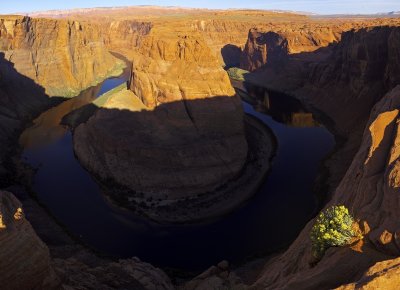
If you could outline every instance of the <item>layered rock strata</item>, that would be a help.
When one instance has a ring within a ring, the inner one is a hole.
[[[346,176],[341,183],[330,204],[345,203],[359,220],[365,238],[350,247],[330,249],[319,263],[313,267],[308,236],[312,221],[305,229],[298,239],[285,254],[270,260],[252,289],[274,289],[278,288],[315,289],[336,287],[344,283],[351,283],[345,287],[351,289],[379,281],[369,286],[384,285],[387,289],[396,288],[396,280],[387,281],[389,276],[397,271],[397,260],[389,260],[398,254],[398,204],[397,195],[399,186],[398,167],[398,132],[399,88],[395,89],[378,104],[370,116],[370,109],[384,94],[398,83],[398,51],[396,27],[373,30],[354,31],[347,33],[339,44],[316,54],[301,54],[290,58],[284,67],[272,69],[273,74],[262,72],[262,82],[266,85],[297,96],[304,99],[325,113],[334,121],[333,126],[339,133],[352,140],[341,152],[348,155],[350,160],[358,149],[365,124],[367,124],[361,146]],[[122,103],[119,98],[107,110],[136,111],[156,111],[166,103],[147,93],[141,89],[136,93],[142,94],[141,99],[148,105],[132,106],[134,95],[130,90]],[[213,280],[219,288],[232,286],[238,284],[235,276],[232,282],[225,270],[209,271],[212,281],[202,275],[187,287],[191,288],[205,285],[206,289],[211,289]],[[113,147],[114,141],[109,141],[104,159],[110,164],[105,171],[112,171],[119,160],[115,158],[121,147]],[[1,117],[11,125],[2,129],[12,131],[19,115],[5,106]],[[165,117],[153,123],[169,126],[172,111],[162,109],[157,112]],[[4,80],[8,73],[3,73],[1,91],[11,100],[10,88]],[[219,30],[210,34],[210,38],[206,40],[216,47],[221,46],[218,42]],[[100,109],[94,118],[102,117],[106,123],[113,120],[114,115],[108,115]],[[120,122],[118,127],[112,127],[110,132],[123,131],[133,123]],[[144,55],[150,67],[156,67],[164,74],[163,68],[169,68],[168,61],[159,67]],[[97,130],[95,135],[102,130],[101,125],[95,126],[91,119],[85,126],[91,126],[93,131]],[[156,44],[154,56],[168,50],[162,45]],[[144,146],[153,141],[146,133],[141,135]],[[148,83],[156,88],[163,83],[144,80],[144,89]],[[76,270],[74,274],[93,270],[86,266]],[[80,149],[85,155],[97,154],[94,148],[86,151]],[[121,134],[127,140],[124,149],[129,151],[130,139]],[[97,161],[87,158],[89,166],[95,166]],[[288,41],[290,54],[291,48],[291,38],[282,34]],[[343,164],[343,157],[337,156],[336,163]],[[206,26],[200,21],[200,27],[203,32]],[[95,270],[98,275],[103,276],[105,272]],[[303,45],[297,52],[307,51]],[[339,171],[343,172],[348,166],[344,165]],[[99,133],[107,141],[108,135]],[[311,51],[320,46],[311,45]],[[81,279],[93,278],[90,274]],[[161,100],[167,99],[162,92]],[[142,126],[143,133],[149,129]],[[76,261],[71,261],[73,266],[77,266]],[[151,127],[156,132],[156,125]],[[379,260],[386,260],[375,265]],[[341,40],[335,35],[335,40]]]
[[[264,272],[254,285],[253,289],[316,289],[337,287],[344,283],[356,281],[358,276],[377,262],[390,259],[400,254],[397,232],[400,226],[399,220],[399,203],[400,172],[399,147],[400,133],[399,129],[400,85],[389,93],[373,108],[370,119],[364,133],[361,146],[344,178],[336,190],[332,200],[326,205],[342,204],[346,205],[358,220],[364,236],[362,240],[349,247],[337,248],[331,248],[319,262],[314,267],[309,236],[313,220],[308,224],[294,243],[279,259],[273,260],[267,266]],[[394,285],[386,289],[395,289]]]
[[[71,257],[67,259],[54,259],[54,267],[62,282],[63,287],[68,289],[103,289],[107,290],[116,289],[155,290],[171,290],[175,289],[167,275],[161,270],[141,261],[137,258],[128,259],[116,261],[104,261],[91,257],[86,253],[81,253],[76,256]]]
[[[4,52],[4,58],[8,61],[13,63],[16,70],[21,74],[33,80],[39,85],[45,88],[47,96],[74,96],[84,89],[98,83],[105,78],[122,72],[123,63],[108,52],[104,45],[104,41],[98,26],[87,23],[83,24],[75,21],[40,19],[32,19],[28,17],[10,16],[1,16],[0,21],[0,51]]]
[[[51,266],[51,262],[48,248],[38,237],[25,217],[21,204],[10,192],[0,191],[0,254],[0,278],[1,284],[4,289],[54,289],[59,284]]]
[[[287,57],[288,51],[288,40],[281,35],[274,32],[260,33],[257,29],[253,29],[249,31],[248,40],[240,60],[240,67],[244,69],[249,71],[253,71],[268,64],[275,64],[283,60]]]
[[[23,281],[31,282],[31,284],[25,284],[24,287],[6,288],[19,290],[32,289],[121,289],[153,290],[156,289],[169,290],[174,288],[168,276],[161,270],[141,261],[137,258],[132,258],[117,260],[100,257],[91,250],[79,244],[54,219],[50,218],[48,212],[33,199],[22,186],[13,186],[8,189],[19,198],[23,204],[23,213],[26,215],[35,231],[46,244],[50,251],[51,257],[51,265],[57,279],[53,279],[54,275],[49,276],[45,281],[55,281],[54,285],[58,287],[53,288],[53,284],[47,283],[40,287],[36,286],[36,279],[42,278],[39,275],[31,280],[28,280],[33,271],[37,273],[43,263],[49,261],[48,257],[43,259],[37,263],[38,269],[30,269],[26,272],[27,277],[24,276],[25,272],[20,272],[26,264],[26,267],[33,267],[29,262],[29,254],[23,258],[26,260],[17,260],[22,265],[18,269],[14,269],[13,278],[18,277]],[[32,257],[37,257],[41,252],[34,253]],[[21,255],[26,254],[24,245]],[[16,199],[10,194],[8,194],[13,200]],[[29,249],[33,252],[33,248]],[[26,245],[27,248],[31,245]]]
[[[373,266],[369,268],[359,280],[353,283],[352,283],[338,287],[337,289],[345,290],[362,289],[385,289],[389,290],[392,289],[396,289],[400,283],[400,258],[379,262]]]
[[[341,150],[332,156],[328,162],[331,173],[329,183],[333,187],[337,186],[351,162],[360,144],[363,130],[369,117],[371,107],[399,82],[398,65],[400,61],[398,50],[397,38],[400,28],[396,27],[383,26],[383,27],[366,28],[347,32],[342,35],[342,40],[338,43],[314,52],[289,55],[285,61],[276,65],[267,66],[252,74],[246,74],[247,80],[257,83],[262,86],[298,97],[324,115],[323,117],[330,128],[341,139],[347,140],[343,145]]]
[[[329,249],[320,262],[316,263],[312,256],[309,235],[313,220],[307,225],[297,239],[284,254],[268,262],[252,289],[310,289],[333,288],[352,282],[348,287],[361,284],[360,276],[369,269],[379,269],[383,264],[372,265],[378,262],[387,260],[400,255],[397,239],[399,224],[398,210],[399,176],[399,132],[400,86],[398,67],[399,59],[399,48],[396,35],[400,32],[398,27],[378,27],[347,32],[343,35],[340,43],[319,52],[300,54],[294,57],[289,56],[284,65],[276,67],[268,67],[250,76],[249,80],[261,83],[270,88],[297,96],[329,116],[332,122],[331,128],[346,138],[346,142],[339,152],[333,155],[329,162],[331,176],[336,179],[331,188],[340,181],[327,206],[338,204],[345,204],[359,221],[364,238],[349,247]],[[387,289],[395,289],[396,280],[388,281],[383,273],[375,270],[378,283],[386,282]]]
[[[145,21],[122,20],[120,21],[115,21],[103,23],[99,23],[102,31],[102,36],[104,39],[104,43],[108,50],[119,53],[120,54],[131,60],[133,57],[133,53],[135,49],[139,46],[143,37],[149,33],[152,27],[152,23]]]
[[[247,154],[247,143],[244,135],[243,112],[240,101],[236,96],[227,75],[200,36],[165,30],[151,31],[140,47],[139,56],[135,58],[131,77],[128,86],[133,96],[141,101],[142,107],[133,108],[134,101],[126,99],[124,106],[104,106],[87,122],[76,129],[74,135],[74,149],[82,164],[103,179],[111,179],[150,200],[167,203],[182,199],[192,198],[199,194],[211,192],[238,175],[245,162]],[[101,144],[94,140],[102,140]]]
[[[75,96],[82,90],[101,81],[106,77],[120,73],[124,64],[108,52],[104,45],[104,41],[97,26],[88,24],[82,24],[75,21],[36,19],[19,16],[0,16],[0,23],[0,149],[0,182],[9,184],[11,180],[10,173],[10,163],[8,158],[16,146],[10,144],[18,138],[17,133],[21,130],[24,123],[32,119],[39,113],[60,100],[52,97]]]

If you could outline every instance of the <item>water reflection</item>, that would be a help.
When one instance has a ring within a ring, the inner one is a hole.
[[[275,92],[271,92],[264,88],[245,83],[244,88],[247,93],[244,97],[249,99],[256,111],[270,115],[274,120],[287,125],[295,127],[315,127],[320,125],[313,117],[312,113],[308,112],[298,100],[289,96]],[[243,96],[244,92],[241,93]]]
[[[33,121],[33,125],[24,131],[20,138],[20,143],[25,149],[39,147],[49,143],[55,142],[64,136],[68,129],[65,127],[60,125],[62,118],[70,112],[83,106],[93,101],[97,96],[102,86],[96,86],[86,90],[76,97],[68,100],[53,108],[45,112]]]
[[[70,232],[95,249],[117,257],[126,258],[134,256],[160,267],[168,267],[189,270],[202,271],[226,258],[232,263],[241,263],[248,257],[256,254],[274,252],[294,239],[311,217],[315,209],[315,200],[312,188],[321,161],[334,146],[333,136],[322,126],[311,126],[312,122],[305,117],[307,113],[295,100],[277,99],[270,94],[266,102],[264,89],[250,91],[252,102],[259,109],[272,115],[258,112],[248,103],[243,104],[245,112],[254,116],[271,128],[275,135],[279,144],[270,174],[254,197],[247,203],[229,215],[210,223],[191,225],[174,225],[154,224],[132,213],[114,208],[103,198],[102,191],[90,174],[80,166],[74,155],[71,132],[67,132],[60,138],[52,131],[63,132],[57,127],[57,123],[68,110],[73,107],[72,102],[65,108],[53,108],[54,113],[46,112],[35,121],[35,126],[44,128],[31,128],[24,133],[25,143],[32,146],[43,143],[48,143],[34,148],[25,148],[23,156],[30,165],[38,169],[34,177],[33,188],[39,200]],[[110,78],[102,85],[102,89],[93,95],[100,95],[105,88],[111,89],[119,84]],[[79,106],[81,101],[77,99],[74,105]],[[293,124],[308,124],[303,126]]]
[[[56,142],[65,136],[68,130],[65,126],[60,125],[62,118],[69,113],[81,107],[90,103],[104,93],[126,81],[129,74],[128,70],[125,70],[122,75],[117,78],[111,78],[93,87],[89,88],[82,92],[77,96],[66,101],[54,107],[43,113],[33,121],[33,125],[27,129],[21,134],[19,142],[24,149],[37,148],[52,143]]]

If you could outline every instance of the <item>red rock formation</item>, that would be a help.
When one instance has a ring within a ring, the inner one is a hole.
[[[397,259],[389,260],[377,263],[366,271],[362,277],[356,282],[338,287],[337,289],[345,290],[362,289],[375,289],[396,290],[400,284],[400,260],[398,257]]]
[[[240,64],[241,68],[249,71],[253,71],[265,65],[269,64],[276,63],[285,59],[288,53],[288,41],[282,36],[274,32],[260,33],[257,29],[253,29],[249,31],[248,40],[245,47],[241,57]]]
[[[0,283],[0,287],[4,289],[55,289],[58,283],[55,275],[50,265],[50,257],[48,248],[37,236],[29,223],[24,216],[21,203],[10,193],[2,191],[0,193]]]
[[[347,138],[345,145],[332,158],[330,162],[331,174],[337,179],[341,178],[342,172],[348,168],[347,173],[340,183],[328,205],[345,204],[359,221],[365,239],[349,247],[339,248],[331,248],[319,263],[315,265],[312,256],[309,235],[313,220],[308,224],[293,244],[284,254],[268,263],[258,281],[253,285],[253,289],[311,289],[332,288],[357,280],[362,273],[377,262],[400,255],[397,238],[400,217],[398,215],[400,203],[398,199],[399,187],[399,125],[400,93],[399,80],[398,64],[400,64],[398,40],[399,27],[378,27],[345,33],[340,43],[326,50],[290,57],[283,67],[269,68],[252,76],[271,88],[289,93],[303,99],[325,113],[332,119],[335,130]],[[347,160],[353,160],[349,169]],[[385,93],[394,89],[384,97]],[[354,158],[354,151],[358,151]]]
[[[398,127],[400,120],[399,116],[400,102],[400,85],[381,100],[374,108],[364,134],[361,146],[344,178],[336,190],[333,198],[327,206],[338,204],[345,204],[359,221],[365,239],[349,247],[337,248],[331,248],[317,265],[313,266],[309,234],[313,221],[308,224],[294,243],[279,259],[272,260],[265,269],[263,274],[254,285],[253,289],[310,289],[333,288],[356,280],[359,275],[377,262],[389,259],[393,255],[397,257],[400,253],[396,234],[400,226],[399,207],[400,167],[399,150],[400,131]]]
[[[398,78],[399,74],[398,69],[400,62],[397,43],[397,38],[400,28],[386,26],[349,31],[343,34],[342,39],[339,43],[315,52],[295,54],[289,56],[286,62],[277,66],[271,66],[246,76],[250,80],[258,83],[263,86],[295,96],[322,112],[330,120],[329,125],[336,133],[347,140],[340,151],[335,153],[328,162],[331,173],[328,183],[333,186],[337,186],[351,162],[360,144],[363,130],[369,117],[372,106],[399,82]]]
[[[121,21],[113,21],[109,23],[107,22],[101,25],[102,35],[104,38],[105,46],[111,51],[119,53],[123,55],[129,59],[132,59],[134,49],[138,47],[143,36],[147,35],[150,31],[152,26],[152,22],[137,21],[123,20]]]
[[[359,125],[364,126],[369,116],[372,106],[387,92],[399,83],[399,72],[400,56],[398,50],[398,39],[400,28],[377,27],[355,31],[351,31],[343,34],[342,41],[333,48],[332,55],[324,62],[315,66],[309,76],[308,88],[313,91],[311,100],[313,104],[325,112],[335,121],[337,129],[344,134],[348,135]],[[347,110],[342,110],[344,103]],[[314,88],[321,91],[318,94]]]
[[[174,288],[168,276],[160,269],[156,268],[149,264],[141,261],[137,258],[126,259],[113,262],[107,261],[98,261],[98,258],[91,261],[87,256],[85,260],[79,257],[86,254],[81,253],[77,257],[73,257],[66,259],[55,259],[54,263],[57,273],[62,279],[62,287],[68,289],[132,289],[151,290],[173,290]]]
[[[144,193],[144,198],[171,202],[209,192],[236,176],[243,167],[247,154],[247,143],[244,135],[242,106],[234,92],[227,75],[199,35],[189,35],[174,31],[164,30],[152,30],[140,47],[139,54],[135,59],[129,87],[134,94],[131,98],[139,98],[146,107],[135,110],[128,104],[124,105],[127,110],[101,109],[85,124],[79,126],[74,133],[74,145],[75,151],[83,165],[103,178],[110,178],[136,192]]]
[[[16,135],[24,123],[32,118],[42,110],[50,106],[54,100],[49,100],[48,96],[74,96],[87,87],[93,85],[109,76],[120,73],[123,63],[108,52],[104,45],[102,36],[98,26],[90,24],[84,24],[74,21],[38,19],[16,16],[0,16],[0,23],[0,142],[0,180],[10,181],[5,168],[10,152],[15,146],[9,143],[17,139]]]
[[[37,19],[32,19],[28,17],[8,16],[1,16],[0,21],[0,51],[4,52],[6,59],[14,64],[15,69],[21,74],[33,80],[38,84],[45,88],[47,96],[75,96],[82,90],[95,84],[109,76],[121,73],[123,63],[114,57],[105,49],[104,42],[98,26],[90,24],[83,24],[76,21]]]

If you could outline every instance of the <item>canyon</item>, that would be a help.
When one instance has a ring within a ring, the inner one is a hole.
[[[154,28],[143,40],[134,61],[128,87],[131,97],[114,96],[84,124],[77,127],[74,132],[74,149],[82,164],[102,179],[111,179],[133,191],[136,195],[160,204],[173,203],[179,200],[189,202],[197,195],[213,192],[213,197],[217,197],[216,189],[238,175],[245,163],[248,147],[244,131],[243,112],[227,75],[200,36],[193,34],[189,35],[178,31]],[[137,98],[141,105],[135,108],[131,99]],[[120,204],[129,205],[129,196]],[[154,214],[160,215],[161,209],[156,209]],[[114,102],[121,102],[121,106],[115,107]],[[103,140],[101,144],[96,141],[99,137]]]
[[[25,16],[0,16],[0,119],[1,165],[0,220],[1,260],[0,281],[15,289],[193,289],[370,289],[376,288],[395,289],[398,284],[399,235],[400,139],[399,121],[400,95],[400,19],[394,18],[321,18],[289,13],[249,10],[232,11],[149,7],[53,11]],[[195,277],[182,279],[135,258],[115,259],[102,257],[73,239],[20,183],[28,183],[29,175],[18,157],[17,140],[23,129],[42,112],[113,76],[120,75],[126,65],[131,71],[128,81],[94,101],[88,99],[62,121],[72,127],[74,152],[79,161],[101,186],[108,201],[115,206],[128,208],[160,223],[185,223],[223,216],[233,211],[251,197],[274,164],[271,160],[276,151],[273,133],[245,114],[237,92],[247,91],[242,85],[230,80],[223,67],[240,67],[249,72],[244,75],[244,82],[296,97],[336,136],[336,149],[323,161],[326,177],[321,173],[315,182],[323,208],[338,204],[346,205],[355,217],[363,238],[349,246],[330,248],[319,262],[311,254],[310,230],[315,220],[310,219],[290,246],[269,256],[263,255],[239,266],[223,261]],[[233,182],[251,184],[254,188],[239,187],[239,194],[229,186]],[[253,154],[263,165],[257,170],[250,168]]]

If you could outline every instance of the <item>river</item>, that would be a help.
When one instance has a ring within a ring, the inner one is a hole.
[[[291,242],[312,216],[316,208],[316,200],[312,189],[321,162],[334,147],[334,137],[327,129],[316,122],[311,114],[306,111],[298,101],[286,96],[269,94],[264,89],[253,87],[248,89],[255,105],[243,102],[245,112],[254,116],[269,126],[277,137],[278,145],[271,171],[258,193],[245,204],[230,214],[210,223],[193,225],[159,225],[128,212],[115,209],[104,199],[100,187],[74,156],[71,132],[59,122],[67,114],[77,108],[89,103],[97,97],[126,81],[129,74],[125,74],[117,78],[111,78],[73,98],[41,114],[21,136],[20,142],[24,149],[22,159],[37,170],[33,183],[33,189],[41,203],[47,207],[58,221],[64,225],[85,244],[108,255],[125,258],[135,256],[156,266],[196,271],[202,270],[225,259],[235,264],[241,263],[251,256],[274,252]]]

